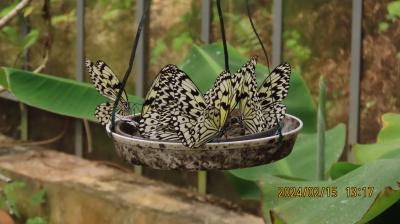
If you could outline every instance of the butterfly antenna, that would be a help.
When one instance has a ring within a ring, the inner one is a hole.
[[[253,30],[263,50],[264,55],[266,59],[267,66],[268,72],[269,75],[270,73],[270,66],[268,54],[266,49],[257,31],[256,30],[255,26],[251,17],[251,13],[250,9],[249,2],[250,1],[246,0],[246,4],[247,12],[248,17]]]
[[[223,44],[224,52],[225,72],[226,71],[230,73],[229,64],[229,59],[227,46],[226,39],[224,23],[221,6],[220,0],[217,0],[217,6],[219,19],[220,25],[221,35]]]
[[[133,46],[132,48],[130,57],[127,70],[125,74],[122,82],[120,87],[115,101],[113,107],[111,121],[111,131],[113,132],[115,128],[115,117],[116,109],[122,95],[125,85],[130,74],[132,69],[136,51],[141,33],[142,30],[145,22],[147,13],[149,9],[150,1],[145,1],[145,8],[137,29],[135,37]]]

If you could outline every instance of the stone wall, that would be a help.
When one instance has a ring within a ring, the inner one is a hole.
[[[214,223],[218,224],[229,223],[263,223],[261,218],[233,209],[229,203],[213,197],[201,195],[189,190],[179,188],[160,182],[152,180],[133,174],[129,169],[119,168],[108,163],[88,161],[77,157],[45,149],[19,146],[7,147],[0,147],[0,173],[13,179],[25,182],[26,186],[19,193],[19,208],[22,214],[28,217],[39,214],[47,219],[52,223],[62,224],[93,223],[122,224],[133,223],[137,224],[160,223]],[[29,197],[41,189],[46,189],[46,202],[40,206],[32,207],[26,202]]]

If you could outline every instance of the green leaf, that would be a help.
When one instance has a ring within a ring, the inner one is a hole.
[[[91,84],[76,81],[43,74],[36,74],[28,71],[9,68],[0,69],[0,85],[4,86],[9,91],[14,95],[22,102],[28,105],[55,113],[68,116],[85,119],[94,120],[94,114],[95,108],[98,104],[106,102],[107,100],[97,92]],[[142,99],[133,96],[129,96],[130,103],[137,105],[142,103]]]
[[[330,170],[330,176],[332,179],[336,179],[350,172],[359,167],[361,166],[347,162],[338,162],[333,164]]]
[[[385,22],[380,22],[378,25],[378,29],[380,32],[384,32],[389,29],[389,23]]]
[[[0,18],[1,18],[8,14],[15,8],[18,3],[18,1],[14,1],[14,2],[0,10]]]
[[[230,172],[226,171],[224,173],[234,188],[236,192],[240,195],[240,198],[244,200],[260,200],[260,191],[257,185],[254,181],[250,181],[239,178],[233,175]]]
[[[388,200],[379,198],[379,192],[384,192],[386,187],[391,187],[397,190],[396,183],[400,177],[400,160],[396,159],[388,159],[375,161],[365,165],[333,181],[309,181],[307,182],[287,180],[271,176],[262,180],[260,186],[263,192],[263,213],[266,219],[273,217],[275,223],[299,223],[355,223],[365,218],[364,215],[368,214],[366,220],[370,220],[384,210],[381,208],[389,206],[397,198],[392,198],[378,209],[374,208],[373,201]],[[292,198],[278,197],[279,187],[311,187],[337,187],[337,197],[308,197]],[[369,197],[364,197],[363,190],[357,192],[362,196],[352,197],[348,197],[346,187],[354,187],[358,188],[367,187],[373,187],[373,194]],[[370,214],[366,213],[370,210]],[[268,217],[270,213],[272,217]]]
[[[2,35],[15,46],[17,47],[21,47],[21,41],[22,43],[21,37],[17,29],[13,27],[7,26],[0,31],[2,31]]]
[[[389,14],[390,15],[394,17],[400,17],[400,1],[392,1],[394,2],[390,2],[387,6],[387,10]]]
[[[151,64],[157,64],[158,61],[161,55],[167,50],[167,46],[162,38],[158,38],[160,39],[157,39],[155,45],[151,50]]]
[[[399,140],[400,138],[400,134],[399,136],[400,130],[400,114],[389,113],[382,115],[382,122],[383,126],[378,135],[378,139],[377,142],[382,142],[392,140]]]
[[[353,147],[352,152],[353,157],[355,162],[359,164],[363,164],[380,158],[400,158],[400,135],[399,137],[400,129],[400,115],[396,114],[389,113],[382,116],[382,120],[383,126],[381,130],[378,135],[378,139],[376,144],[358,144]]]
[[[210,44],[201,46],[194,45],[181,65],[181,67],[193,80],[202,92],[204,92],[211,88],[214,81],[217,77],[224,69],[224,61],[223,48],[221,44]],[[300,118],[304,123],[303,130],[307,132],[314,132],[316,129],[316,107],[312,100],[311,95],[304,81],[300,75],[294,72],[291,79],[291,85],[288,96],[284,103],[288,106],[288,113],[292,114]],[[229,59],[229,63],[231,72],[237,71],[247,60],[247,58],[241,55],[238,50],[228,45]],[[265,79],[268,72],[266,66],[262,65],[261,62],[257,65],[256,73],[259,85]]]
[[[22,48],[24,49],[28,49],[29,48],[34,44],[37,42],[39,35],[39,31],[35,29],[33,30],[32,30],[27,34],[23,40],[23,44]]]
[[[364,216],[358,223],[366,223],[376,217],[384,211],[400,200],[400,190],[394,190],[389,187],[380,193],[380,194],[368,211]]]
[[[176,51],[177,51],[181,50],[184,45],[191,44],[192,42],[192,40],[189,34],[185,32],[183,33],[182,33],[178,36],[173,39],[172,42],[172,48]]]
[[[40,190],[40,191],[33,195],[31,201],[32,204],[34,205],[38,205],[45,202],[45,199],[47,192],[46,190]]]
[[[249,168],[230,170],[230,173],[240,178],[251,181],[258,181],[269,175],[281,176],[300,179],[313,180],[316,178],[316,158],[317,138],[317,134],[300,134],[298,138],[291,154],[283,159],[270,164]],[[343,149],[345,141],[345,127],[343,124],[339,124],[334,128],[326,132],[326,141],[325,164],[325,170],[329,171],[331,167],[339,158]]]
[[[44,218],[40,217],[36,217],[32,218],[29,218],[26,222],[26,224],[46,224],[48,223]]]
[[[381,158],[394,157],[399,157],[400,155],[400,138],[399,140],[395,140],[386,142],[385,143],[367,144],[358,144],[354,146],[352,152],[354,156],[355,162],[358,164],[364,164],[371,161]]]
[[[6,203],[7,206],[11,215],[14,215],[19,218],[20,216],[17,206],[17,199],[18,195],[16,191],[19,188],[21,188],[25,186],[25,183],[23,182],[11,182],[13,183],[9,183],[4,186],[4,192]]]
[[[23,16],[26,17],[32,14],[32,13],[35,9],[35,7],[33,6],[27,6],[23,11]]]

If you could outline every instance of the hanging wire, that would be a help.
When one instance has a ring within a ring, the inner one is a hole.
[[[256,29],[251,17],[251,13],[249,5],[249,0],[246,0],[247,12],[248,17],[252,27],[253,31],[257,37],[259,42],[263,49],[264,54],[267,62],[268,74],[269,74],[266,79],[269,79],[270,82],[272,82],[271,71],[270,73],[269,64],[269,59],[268,54],[260,37]],[[278,122],[279,143],[280,142],[282,142],[282,137],[283,139],[282,132],[282,126],[280,122]],[[278,117],[276,112],[274,112],[276,120],[277,121],[278,121]],[[272,97],[273,103],[274,105],[275,101],[274,98]]]
[[[111,131],[113,132],[115,128],[115,118],[116,108],[120,100],[123,91],[132,69],[136,51],[141,33],[142,30],[146,19],[146,15],[147,15],[149,9],[150,1],[145,1],[145,8],[142,16],[137,29],[133,46],[132,48],[130,57],[127,70],[124,76],[123,80],[119,89],[119,91],[113,106],[112,112],[111,123]]]
[[[225,32],[223,17],[222,12],[220,0],[217,0],[217,6],[219,19],[220,25],[221,35],[223,44],[224,52],[224,53],[225,71],[230,72],[229,65],[229,59],[227,46]]]
[[[251,13],[250,9],[249,2],[250,1],[246,0],[246,4],[247,12],[248,17],[253,30],[263,50],[264,55],[266,59],[267,64],[268,74],[270,74],[270,66],[268,54],[266,49],[257,31],[256,30],[255,26],[251,17]]]

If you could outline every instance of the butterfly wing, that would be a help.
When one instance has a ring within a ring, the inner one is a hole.
[[[142,115],[146,114],[148,111],[156,109],[157,110],[162,110],[166,108],[171,107],[170,103],[174,101],[173,94],[171,91],[171,87],[170,85],[173,81],[174,77],[178,72],[178,68],[174,65],[166,65],[161,69],[159,73],[154,80],[149,90],[146,95],[142,109]]]
[[[273,103],[280,102],[287,96],[288,92],[291,72],[291,66],[287,63],[282,63],[273,70],[264,81],[261,85],[258,90],[261,101],[262,108],[265,109],[269,107]]]
[[[169,111],[158,111],[149,111],[143,115],[139,123],[139,131],[143,137],[156,140],[179,141],[180,139],[177,134],[174,128],[171,124],[172,117]]]
[[[234,92],[233,89],[232,78],[229,72],[223,71],[218,77],[214,84],[213,88],[208,91],[204,98],[209,111],[215,109],[215,117],[213,114],[214,121],[220,128],[224,125],[229,113],[234,106],[232,105]]]
[[[202,145],[218,135],[224,125],[230,111],[230,101],[233,93],[230,74],[226,72],[222,72],[214,83],[213,88],[208,91],[206,97],[202,95],[196,86],[189,77],[182,70],[176,79],[175,86],[177,89],[175,97],[179,103],[176,112],[178,115],[174,117],[174,121],[175,130],[177,130],[183,144],[189,147],[197,147]]]
[[[97,61],[96,65],[87,59],[85,64],[88,70],[90,78],[96,89],[99,93],[114,102],[116,100],[119,89],[122,85],[116,76],[105,62],[101,60]],[[130,115],[130,110],[128,100],[125,90],[121,96],[120,102],[117,107],[117,111],[122,115]]]
[[[97,106],[95,110],[95,116],[97,120],[100,124],[105,125],[109,122],[111,117],[112,105],[108,102],[104,103],[103,103]]]
[[[153,83],[151,88],[146,97],[144,110],[142,112],[142,118],[139,129],[141,132],[142,136],[157,139],[166,138],[175,140],[177,135],[183,144],[189,147],[197,147],[209,141],[218,134],[225,122],[229,112],[229,106],[232,93],[231,79],[229,73],[222,73],[215,82],[213,87],[204,98],[200,91],[187,74],[172,64],[163,68]],[[165,102],[161,102],[165,99],[169,100]]]
[[[255,70],[256,62],[255,58],[251,58],[240,70],[242,78],[241,87],[240,86],[239,108],[242,122],[245,128],[247,134],[253,134],[258,133],[264,130],[266,126],[265,119],[263,113],[261,109],[261,102],[258,96],[257,88],[257,84],[255,74]]]
[[[273,104],[265,110],[263,111],[265,119],[266,119],[266,129],[270,129],[278,125],[279,123],[284,117],[286,113],[286,106],[282,104],[278,103],[275,103]]]

